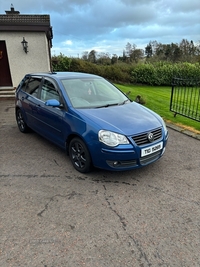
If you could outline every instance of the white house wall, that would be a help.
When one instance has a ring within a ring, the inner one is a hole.
[[[17,87],[17,86],[23,77],[26,73],[39,72],[48,72],[51,70],[50,63],[49,55],[48,46],[46,35],[44,32],[1,32],[0,39],[1,40],[6,42],[6,45],[10,70],[12,79],[13,87]],[[28,43],[28,53],[25,53],[22,46],[23,36]]]

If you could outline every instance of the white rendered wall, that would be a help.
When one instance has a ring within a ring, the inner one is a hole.
[[[51,70],[50,63],[49,55],[48,46],[46,35],[44,32],[5,32],[1,32],[0,37],[0,41],[5,41],[6,45],[11,76],[13,87],[17,87],[19,83],[25,74],[35,72],[48,72]],[[23,36],[28,43],[28,53],[26,54],[23,49],[23,47],[21,43],[23,39]]]

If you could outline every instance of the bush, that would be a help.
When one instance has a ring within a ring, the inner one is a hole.
[[[161,62],[153,64],[151,63],[141,64],[137,65],[132,71],[131,76],[132,74],[132,81],[135,83],[145,84],[152,85],[163,85],[170,86],[174,77],[178,78],[191,79],[200,79],[200,64],[196,63],[197,64],[187,63],[189,62],[181,63],[176,63]]]
[[[69,71],[71,62],[71,59],[67,57],[62,54],[58,55],[60,56],[56,56],[52,57],[52,67],[53,71]]]
[[[118,65],[113,65],[109,66],[103,66],[101,67],[103,71],[102,76],[107,79],[113,82],[129,83],[131,79],[131,78],[130,74]]]

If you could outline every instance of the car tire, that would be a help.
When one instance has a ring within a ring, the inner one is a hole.
[[[73,165],[76,170],[82,173],[87,173],[91,171],[92,167],[92,163],[90,154],[85,144],[81,139],[76,137],[72,139],[69,145],[69,156],[71,161]]]
[[[17,124],[19,129],[22,133],[26,133],[29,132],[29,128],[24,120],[22,113],[20,109],[19,108],[16,112],[16,116]]]

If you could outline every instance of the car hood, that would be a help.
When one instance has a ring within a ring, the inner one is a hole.
[[[131,103],[117,106],[112,106],[103,108],[89,109],[82,109],[77,111],[84,121],[86,118],[92,121],[97,125],[98,125],[99,129],[103,129],[113,131],[127,135],[131,135],[136,134],[143,132],[149,131],[162,126],[161,121],[158,115],[152,111],[141,105],[134,102]]]

